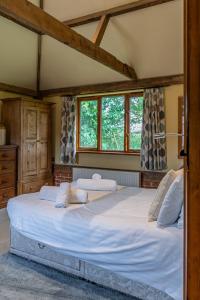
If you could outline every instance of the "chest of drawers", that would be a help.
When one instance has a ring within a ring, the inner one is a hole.
[[[5,146],[0,146],[0,209],[5,208],[7,205],[8,200],[12,197],[16,195],[16,171],[17,147],[12,145],[7,145]]]

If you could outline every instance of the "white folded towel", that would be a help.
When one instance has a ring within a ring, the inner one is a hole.
[[[69,203],[72,204],[84,204],[88,202],[88,192],[84,190],[79,189],[71,188],[70,194],[70,198]]]
[[[60,186],[59,190],[57,194],[55,206],[55,208],[63,208],[67,207],[69,202],[70,196],[70,183],[66,183],[68,182],[64,183],[61,183]]]
[[[92,179],[78,179],[77,182],[77,187],[80,189],[90,190],[103,191],[116,191],[117,189],[117,184],[115,180],[102,179],[98,180]]]
[[[65,191],[61,189],[60,189],[57,195],[55,204],[55,208],[66,208],[68,206],[70,195],[69,191]]]
[[[102,176],[100,174],[96,173],[95,173],[92,175],[92,179],[97,180],[103,179],[102,178]]]
[[[50,201],[54,201],[55,203],[57,194],[59,191],[59,187],[55,186],[42,186],[39,193],[39,199],[44,200]]]
[[[61,184],[60,182],[60,187],[63,191],[64,190],[68,191],[70,189],[71,185],[71,183],[67,182],[62,182]]]

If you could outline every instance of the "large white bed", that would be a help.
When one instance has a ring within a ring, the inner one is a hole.
[[[148,222],[147,217],[150,204],[155,194],[155,190],[151,189],[147,189],[126,187],[113,193],[89,191],[89,203],[85,205],[71,205],[66,208],[56,209],[53,202],[39,199],[39,193],[21,195],[10,200],[8,204],[8,212],[12,227],[15,231],[28,238],[49,245],[54,248],[60,253],[73,256],[97,266],[114,272],[126,278],[143,283],[156,289],[160,290],[177,300],[182,300],[182,291],[183,231],[177,228],[176,225],[165,228],[158,228],[156,222]]]

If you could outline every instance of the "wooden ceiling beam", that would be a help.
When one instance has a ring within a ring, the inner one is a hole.
[[[0,82],[0,91],[11,92],[9,93],[14,93],[18,94],[32,97],[36,97],[37,95],[36,91],[26,88],[22,87],[18,87],[16,86],[3,83]]]
[[[26,0],[0,0],[0,12],[7,18],[11,19],[15,22],[20,24],[23,26],[28,27],[32,30],[38,33],[42,33],[46,34],[64,44],[74,49],[96,61],[125,76],[132,79],[137,79],[137,77],[134,69],[126,64],[125,64],[120,61],[114,56],[105,50],[93,44],[92,42],[76,32],[41,9],[30,2]]]
[[[102,40],[108,24],[109,20],[109,16],[107,15],[103,15],[100,20],[97,27],[96,31],[92,40],[93,42],[96,46],[100,46]]]
[[[50,96],[54,96],[77,95],[83,95],[99,93],[114,92],[133,90],[147,88],[160,87],[173,85],[178,84],[183,84],[183,75],[173,75],[171,76],[166,76],[150,78],[141,79],[136,81],[126,81],[106,83],[90,85],[73,87],[70,87],[54,89],[45,90],[41,91],[41,97]]]
[[[93,22],[98,21],[105,15],[112,17],[124,14],[142,9],[165,3],[170,2],[176,0],[139,0],[134,2],[123,5],[118,6],[110,9],[100,11],[76,18],[62,22],[67,26],[74,27]]]

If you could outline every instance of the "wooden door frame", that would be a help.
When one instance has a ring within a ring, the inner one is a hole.
[[[185,0],[185,98],[187,122],[187,135],[185,149],[187,152],[187,158],[185,161],[186,180],[185,189],[185,238],[185,295],[184,299],[191,300],[200,300],[200,131],[199,127],[200,121],[200,42],[200,23],[199,19],[200,5],[200,0]]]

